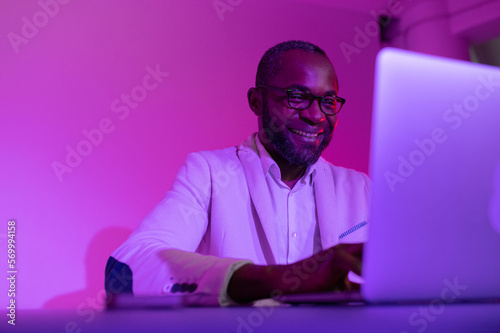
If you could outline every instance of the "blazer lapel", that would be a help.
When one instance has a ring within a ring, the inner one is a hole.
[[[256,148],[251,145],[255,145],[254,136],[250,138],[237,148],[237,153],[244,171],[251,199],[260,221],[260,226],[265,234],[267,244],[261,243],[268,264],[277,264],[276,257],[279,252],[279,246],[276,231],[276,225],[271,206],[271,199],[260,159],[256,152]],[[259,229],[259,224],[255,226]]]
[[[326,249],[339,243],[338,236],[340,232],[338,225],[338,210],[335,204],[337,202],[336,197],[334,179],[331,170],[321,158],[319,159],[316,169],[317,173],[314,182],[314,191],[321,241],[323,249]]]

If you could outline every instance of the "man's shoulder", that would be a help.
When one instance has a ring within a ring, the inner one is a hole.
[[[370,180],[366,173],[350,168],[335,165],[321,157],[318,161],[316,168],[323,170],[332,175],[335,181],[363,182],[368,182],[369,184]]]
[[[212,150],[206,150],[190,153],[187,158],[188,162],[191,159],[203,159],[210,165],[221,163],[225,164],[229,162],[240,163],[242,162],[241,156],[238,155],[243,151],[247,154],[253,155],[251,157],[257,156],[255,145],[255,134],[253,134],[245,140],[242,144],[225,148]],[[243,160],[250,159],[246,154]]]
[[[205,159],[210,162],[222,161],[226,160],[237,159],[237,149],[236,145],[231,147],[224,148],[222,149],[208,150],[204,150],[190,153],[188,156],[197,156]]]
[[[185,165],[189,167],[195,168],[202,169],[213,172],[218,169],[222,168],[226,168],[238,165],[240,163],[238,157],[237,150],[237,146],[222,149],[210,150],[206,150],[194,152],[188,154],[185,160]]]

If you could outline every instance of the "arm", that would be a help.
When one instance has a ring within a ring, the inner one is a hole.
[[[349,289],[350,285],[346,280],[349,270],[361,276],[361,260],[363,248],[363,244],[339,244],[294,264],[265,266],[250,264],[245,265],[236,270],[229,282],[227,292],[229,296],[236,302],[245,303],[259,299],[293,293],[329,291],[336,289]]]
[[[190,293],[198,293],[207,295],[205,304],[226,304],[225,292],[227,285],[226,277],[232,274],[236,269],[249,262],[235,259],[223,258],[195,253],[202,243],[209,221],[208,212],[210,203],[211,183],[211,176],[207,160],[200,154],[194,153],[189,155],[177,176],[172,189],[144,220],[124,244],[119,247],[112,255],[115,259],[129,266],[132,273],[132,287],[134,295],[164,295]]]

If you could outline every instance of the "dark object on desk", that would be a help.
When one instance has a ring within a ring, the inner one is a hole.
[[[365,304],[360,291],[359,290],[355,291],[327,292],[312,293],[302,294],[297,294],[281,295],[274,298],[275,300],[283,303],[292,304],[330,304],[349,305],[354,304],[358,305]]]
[[[186,307],[198,307],[203,306],[208,303],[212,298],[212,296],[207,294],[196,293],[194,294],[189,294],[175,295],[169,294],[165,295],[145,296],[135,296],[131,294],[114,294],[109,300],[107,308],[112,310],[117,309],[129,310],[146,309],[162,309]]]
[[[118,261],[112,257],[109,257],[106,265],[105,274],[105,287],[106,293],[108,298],[112,298],[113,295],[122,294],[133,294],[133,281],[132,272],[129,266],[123,263]]]

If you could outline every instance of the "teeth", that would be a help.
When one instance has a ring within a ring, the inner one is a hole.
[[[290,131],[294,133],[302,136],[311,137],[316,137],[320,134],[316,133],[309,133],[294,129],[290,129]]]

